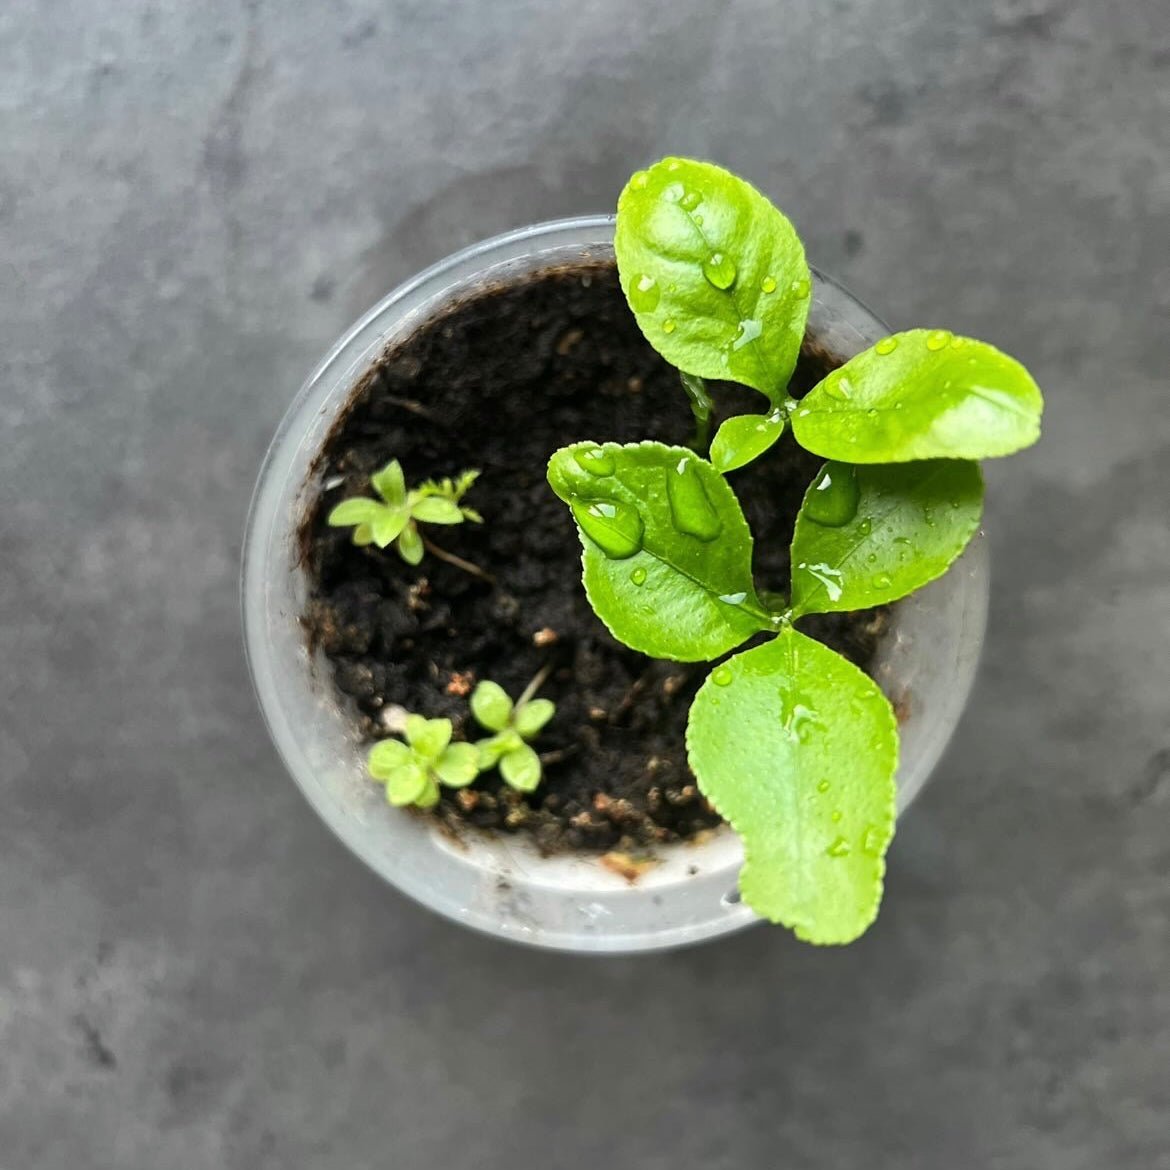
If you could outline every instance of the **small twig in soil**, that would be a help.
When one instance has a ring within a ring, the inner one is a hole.
[[[447,551],[436,544],[427,537],[423,535],[422,539],[425,549],[439,559],[459,569],[479,578],[494,586],[497,582],[495,577],[476,564]]]
[[[615,722],[629,710],[646,686],[655,669],[652,665],[629,687],[625,694],[610,714],[608,719],[611,723]]]
[[[541,754],[540,759],[543,766],[547,766],[557,764],[570,757],[578,753],[580,749],[579,745],[572,745],[568,747]]]
[[[428,420],[438,425],[446,427],[446,423],[417,401],[394,396],[386,395],[383,400]]]

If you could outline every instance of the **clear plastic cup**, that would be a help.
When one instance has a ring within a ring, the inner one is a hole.
[[[387,296],[342,337],[303,386],[275,435],[260,472],[246,530],[242,577],[245,645],[255,688],[270,733],[289,773],[323,820],[355,854],[396,888],[433,910],[479,931],[540,947],[575,952],[640,952],[679,946],[737,931],[759,920],[735,894],[742,852],[737,836],[724,827],[700,843],[678,843],[658,848],[659,862],[632,884],[604,867],[594,854],[543,857],[526,837],[470,832],[457,844],[426,819],[387,805],[382,790],[365,775],[366,745],[322,655],[310,656],[301,622],[308,581],[297,562],[297,529],[304,510],[320,487],[310,471],[323,442],[361,377],[378,355],[470,289],[577,262],[613,260],[613,218],[596,216],[540,224],[493,238],[438,263]],[[894,607],[892,624],[878,649],[876,675],[885,692],[904,712],[898,780],[898,811],[904,810],[927,782],[956,725],[973,681],[986,623],[989,575],[985,540],[980,533],[946,576]],[[877,318],[837,283],[815,271],[809,330],[825,349],[846,359],[888,332]]]

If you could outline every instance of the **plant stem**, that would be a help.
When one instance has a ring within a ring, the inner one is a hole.
[[[532,699],[546,680],[552,669],[552,661],[550,661],[543,666],[529,683],[517,700],[515,706],[519,708]]]
[[[439,559],[459,569],[479,578],[492,585],[497,583],[495,577],[474,563],[447,551],[434,543],[427,536],[422,536],[423,544],[427,551]]]
[[[701,453],[707,449],[710,435],[710,423],[713,405],[704,380],[700,377],[680,371],[680,381],[689,398],[692,412],[696,421],[695,439],[692,445],[695,450]]]

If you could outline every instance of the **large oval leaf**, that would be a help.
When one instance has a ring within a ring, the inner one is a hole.
[[[582,536],[585,590],[596,613],[621,642],[650,656],[695,662],[720,656],[771,623],[754,590],[751,573],[752,540],[736,497],[722,476],[690,450],[649,442],[626,446],[585,442],[558,450],[550,460],[547,477],[556,494],[570,506]]]
[[[893,709],[872,681],[843,657],[789,627],[771,642],[734,656],[715,670],[701,688],[691,708],[687,731],[688,759],[704,794],[743,838],[746,857],[739,884],[745,902],[761,916],[792,928],[800,939],[821,944],[844,944],[858,937],[875,918],[881,897],[885,853],[894,831],[898,739]]]
[[[812,280],[801,243],[789,220],[751,185],[714,164],[668,157],[633,176],[619,198],[615,242],[621,284],[644,334],[657,351],[679,369],[701,377],[733,380],[755,388],[778,405],[796,364],[807,318]]]
[[[1038,438],[1043,404],[1041,392],[1023,365],[989,345],[942,331],[917,329],[890,336],[853,358],[814,387],[792,412],[793,435],[803,447],[826,458],[855,463],[889,463],[942,458],[979,459],[1010,454],[1033,443]]]
[[[914,463],[856,467],[835,462],[827,463],[809,488],[797,519],[791,551],[792,573],[791,603],[796,614],[858,610],[898,600],[945,573],[979,528],[984,487],[978,465],[970,461],[936,460]],[[817,498],[839,492],[849,515],[820,507]]]

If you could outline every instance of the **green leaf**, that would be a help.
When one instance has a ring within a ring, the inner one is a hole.
[[[403,470],[398,460],[392,460],[383,468],[371,476],[370,480],[371,484],[388,506],[395,508],[401,508],[406,502],[406,490]]]
[[[365,497],[354,497],[340,502],[327,516],[327,525],[335,527],[344,527],[372,523],[384,508],[375,500]]]
[[[692,662],[717,657],[772,623],[755,593],[751,573],[752,538],[732,489],[710,464],[684,448],[646,442],[632,445],[581,443],[557,451],[549,462],[548,479],[555,493],[570,506],[582,534],[585,590],[596,613],[620,642],[651,656]]]
[[[479,755],[475,746],[468,743],[456,743],[448,746],[434,765],[434,772],[445,786],[456,788],[465,787],[475,779],[479,772]]]
[[[464,521],[464,516],[459,506],[450,499],[434,496],[418,499],[410,505],[410,513],[413,518],[423,522],[446,525],[458,524]]]
[[[427,760],[436,760],[444,751],[450,742],[452,733],[452,723],[449,718],[429,719],[410,713],[406,718],[405,727],[406,740],[418,755]]]
[[[633,176],[619,198],[615,242],[621,284],[642,331],[657,351],[679,369],[704,378],[729,379],[754,387],[779,404],[797,361],[809,308],[811,278],[801,242],[788,219],[751,185],[714,164],[668,157]]]
[[[714,467],[722,473],[740,468],[753,461],[769,449],[782,435],[786,422],[786,415],[778,409],[767,415],[750,414],[728,418],[720,426],[710,447],[710,459]]]
[[[405,806],[417,803],[423,797],[431,783],[426,770],[420,763],[412,762],[394,770],[388,778],[386,786],[387,799],[395,806]]]
[[[851,359],[810,391],[792,412],[793,433],[801,446],[824,457],[854,463],[887,463],[942,458],[978,459],[1006,455],[1032,444],[1039,436],[1043,399],[1035,381],[1020,363],[985,343],[952,335],[945,331],[916,329],[889,337]]]
[[[434,778],[428,773],[425,777],[423,791],[414,801],[415,806],[422,809],[426,809],[434,807],[440,799],[439,787]]]
[[[893,834],[898,736],[891,706],[868,676],[833,651],[788,626],[776,639],[733,657],[713,671],[692,704],[687,731],[688,759],[704,794],[743,838],[746,861],[739,880],[745,903],[767,919],[787,925],[806,941],[825,944],[847,943],[860,935],[875,918],[881,896],[885,852]]]
[[[362,547],[372,544],[374,540],[372,525],[366,524],[360,524],[354,530],[352,537],[352,542],[355,546]]]
[[[516,709],[514,717],[514,726],[519,735],[526,740],[534,738],[555,714],[555,705],[551,700],[538,698],[529,701]]]
[[[809,488],[797,519],[791,553],[793,608],[796,614],[858,610],[890,602],[905,596],[943,574],[979,528],[984,486],[978,465],[970,461],[936,460],[913,463],[856,467],[830,461]],[[836,492],[836,485],[852,482],[849,514],[817,511],[818,497]]]
[[[424,547],[422,539],[414,522],[408,521],[398,539],[397,547],[400,555],[405,562],[411,565],[419,565],[424,553]]]
[[[379,508],[377,515],[372,519],[371,528],[374,542],[381,548],[385,548],[395,540],[403,530],[409,520],[409,515],[405,507],[394,507],[384,506]]]
[[[389,779],[393,772],[411,762],[414,756],[409,747],[398,739],[385,739],[374,745],[369,754],[367,763],[368,771],[373,778],[384,781]]]
[[[542,767],[537,753],[528,745],[522,745],[503,756],[500,762],[500,772],[507,785],[520,792],[531,792],[537,787],[541,779]]]
[[[516,733],[504,732],[474,743],[477,753],[479,771],[483,772],[495,767],[506,752],[513,749],[518,745],[509,738]]]
[[[477,722],[487,730],[499,732],[507,727],[513,711],[513,702],[501,686],[489,680],[484,680],[478,683],[469,701],[472,713]]]

